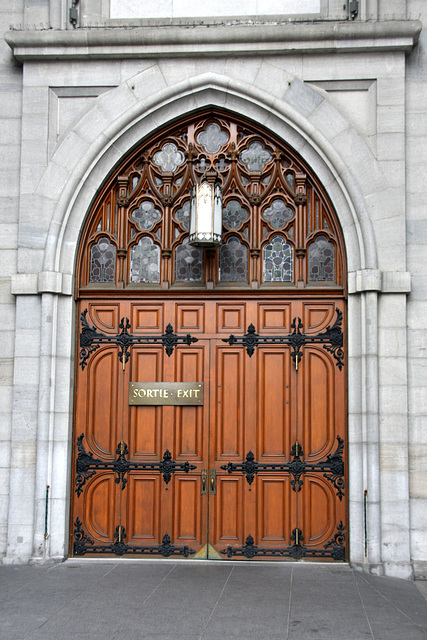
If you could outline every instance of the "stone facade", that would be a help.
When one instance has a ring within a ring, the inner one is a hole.
[[[153,130],[182,114],[207,105],[219,105],[261,123],[292,145],[313,169],[325,187],[342,224],[348,259],[348,337],[349,483],[350,561],[356,566],[376,573],[408,578],[427,575],[427,454],[425,356],[427,296],[425,266],[427,189],[422,171],[426,169],[427,37],[421,25],[427,16],[423,0],[360,0],[354,20],[339,2],[306,1],[306,13],[277,16],[274,2],[265,2],[264,15],[245,16],[237,1],[234,16],[207,17],[191,16],[189,2],[161,5],[165,15],[139,15],[136,1],[81,0],[71,17],[76,17],[75,29],[69,21],[70,5],[64,0],[4,0],[0,12],[5,38],[1,46],[0,155],[2,256],[1,303],[3,309],[1,370],[0,553],[5,563],[65,558],[68,546],[75,328],[73,277],[80,230],[92,200],[105,177],[127,151]]]

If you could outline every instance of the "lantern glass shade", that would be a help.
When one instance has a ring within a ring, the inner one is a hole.
[[[214,183],[203,181],[202,183],[194,185],[192,192],[190,212],[190,227],[189,242],[191,245],[203,247],[215,247],[221,244],[222,236],[222,193],[219,181]]]

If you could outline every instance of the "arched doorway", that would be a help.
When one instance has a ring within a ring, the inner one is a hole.
[[[71,554],[80,555],[100,554],[239,558],[346,559],[346,455],[345,256],[341,232],[335,214],[321,185],[293,150],[258,125],[218,110],[207,110],[182,119],[152,136],[126,157],[100,190],[83,229],[79,251],[76,292],[79,324],[76,375]],[[191,185],[213,164],[223,179],[223,245],[216,251],[191,247],[187,242]]]

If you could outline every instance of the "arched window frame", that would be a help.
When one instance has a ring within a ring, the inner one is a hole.
[[[249,249],[248,283],[220,283],[218,272],[219,259],[217,253],[205,250],[204,281],[196,285],[210,289],[218,287],[278,287],[277,283],[263,282],[262,250],[271,234],[282,233],[294,249],[293,262],[294,282],[284,284],[288,288],[332,287],[341,290],[345,288],[345,257],[342,233],[334,210],[319,182],[295,151],[256,124],[225,112],[208,110],[194,114],[153,135],[126,156],[100,190],[89,213],[81,236],[76,283],[77,293],[87,288],[138,288],[138,283],[130,283],[130,261],[131,249],[143,235],[148,235],[161,250],[160,283],[151,285],[153,289],[186,287],[186,283],[174,281],[174,256],[177,247],[188,234],[188,230],[176,218],[176,213],[189,200],[191,187],[209,165],[216,167],[223,180],[224,208],[230,200],[238,200],[250,215],[236,227],[229,228],[224,224],[224,240],[235,233]],[[326,234],[335,247],[335,281],[308,281],[308,254],[310,244],[318,234]],[[90,247],[104,234],[116,247],[116,284],[90,282]],[[131,216],[145,198],[163,213],[161,219],[155,222],[152,228],[143,230]],[[282,227],[270,225],[262,214],[279,197],[295,214]],[[219,138],[219,144],[208,147],[219,151],[210,154],[198,141],[213,122],[217,127],[210,127]],[[163,166],[175,170],[167,172],[152,159],[164,150],[167,143],[178,161],[164,161]],[[142,288],[147,288],[149,283],[140,283]]]

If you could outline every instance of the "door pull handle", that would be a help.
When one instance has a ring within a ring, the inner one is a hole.
[[[215,469],[211,469],[210,472],[210,493],[211,495],[215,495],[216,493],[216,471]]]
[[[201,495],[203,495],[207,494],[207,471],[206,469],[202,469],[201,474]]]

